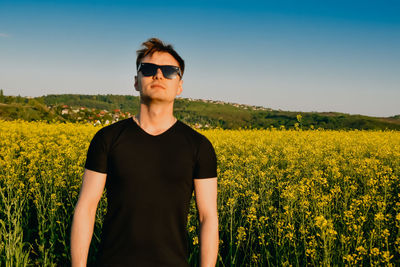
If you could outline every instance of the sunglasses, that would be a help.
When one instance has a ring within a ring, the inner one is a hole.
[[[150,63],[140,63],[137,71],[142,73],[143,76],[147,77],[156,75],[158,69],[160,68],[162,72],[164,77],[168,79],[174,79],[178,74],[181,78],[182,76],[181,71],[179,67],[170,65],[158,65]]]

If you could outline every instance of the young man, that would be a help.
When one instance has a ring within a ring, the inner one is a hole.
[[[188,266],[187,216],[193,189],[195,193],[200,226],[200,266],[216,266],[219,239],[218,230],[217,199],[217,160],[213,146],[207,138],[173,116],[174,98],[182,92],[184,62],[171,45],[164,45],[159,39],[153,38],[143,43],[143,49],[139,50],[136,65],[135,88],[140,94],[140,112],[134,117],[120,121],[99,130],[91,141],[88,151],[80,196],[75,209],[71,233],[71,246],[72,266],[86,266],[89,247],[92,236],[97,206],[105,186],[107,190],[108,207],[103,226],[97,266]]]

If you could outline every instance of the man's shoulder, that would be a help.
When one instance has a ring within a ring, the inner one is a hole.
[[[206,136],[194,129],[189,125],[181,121],[180,120],[182,132],[188,137],[196,143],[201,143],[204,139],[208,140]]]
[[[191,127],[191,126],[184,122],[180,120],[178,121],[180,122],[182,131],[184,131],[186,135],[187,134],[195,136],[199,136],[202,134],[200,133]]]
[[[103,127],[97,131],[96,135],[97,135],[101,136],[104,140],[109,141],[113,140],[113,136],[118,135],[122,130],[126,128],[130,121],[128,121],[133,119],[129,118],[127,119],[120,120],[109,125]]]
[[[106,132],[111,132],[117,130],[121,128],[123,128],[129,123],[132,118],[128,118],[126,119],[120,120],[106,126],[105,126],[99,130]]]

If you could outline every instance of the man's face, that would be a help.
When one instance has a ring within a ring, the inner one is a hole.
[[[135,89],[140,92],[140,97],[145,100],[157,101],[162,102],[173,102],[176,96],[177,95],[181,94],[183,81],[179,75],[172,79],[168,79],[163,76],[161,69],[158,69],[156,75],[145,77],[140,71],[135,78]],[[151,63],[159,65],[171,65],[179,67],[177,60],[171,55],[165,52],[156,52],[151,55],[146,56],[142,59],[141,63]]]

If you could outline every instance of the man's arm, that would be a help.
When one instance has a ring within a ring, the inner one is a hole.
[[[93,233],[96,211],[98,203],[101,198],[104,188],[107,174],[97,172],[85,169],[82,185],[78,201],[75,208],[71,231],[71,259],[72,267],[86,266],[89,248]]]
[[[218,224],[217,201],[217,177],[201,179],[194,179],[194,187],[196,198],[196,203],[199,215],[200,229],[200,266],[203,267],[215,266],[217,260],[219,240]]]

